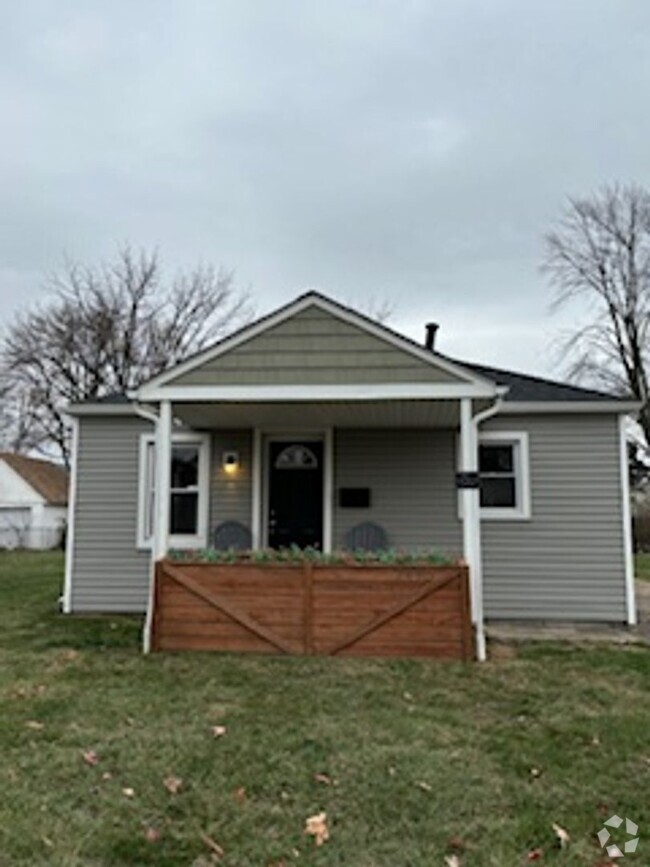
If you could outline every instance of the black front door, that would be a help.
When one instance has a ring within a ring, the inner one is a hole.
[[[323,441],[305,440],[290,441],[271,441],[269,449],[269,492],[268,543],[271,548],[282,548],[296,545],[302,548],[309,546],[322,548],[323,498]]]

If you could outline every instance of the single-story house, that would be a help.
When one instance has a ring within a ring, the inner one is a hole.
[[[14,548],[47,549],[56,547],[61,544],[67,518],[68,474],[64,468],[51,462],[8,452],[0,452],[0,548]]]
[[[327,552],[356,546],[364,538],[395,549],[422,550],[433,546],[464,558],[470,568],[472,613],[481,657],[484,619],[636,622],[625,437],[626,414],[639,408],[634,401],[526,375],[450,359],[435,349],[435,326],[429,326],[422,345],[318,293],[310,292],[141,385],[136,393],[69,407],[74,421],[74,458],[64,602],[65,612],[151,612],[151,563],[172,548],[316,546]]]

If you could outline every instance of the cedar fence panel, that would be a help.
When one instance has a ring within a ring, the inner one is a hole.
[[[156,564],[152,645],[153,650],[211,650],[245,652],[396,657],[434,657],[469,660],[473,658],[473,633],[471,623],[467,567],[356,565],[334,566],[308,563],[295,565],[179,563],[163,560]]]

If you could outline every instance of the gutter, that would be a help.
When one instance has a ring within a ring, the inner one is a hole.
[[[487,657],[484,616],[483,591],[482,548],[481,530],[480,503],[478,505],[475,538],[473,591],[475,595],[475,604],[476,654],[478,662],[485,662]],[[472,417],[472,436],[474,447],[478,452],[479,425],[498,414],[502,408],[505,397],[509,389],[505,387],[499,387],[497,398],[492,405]]]

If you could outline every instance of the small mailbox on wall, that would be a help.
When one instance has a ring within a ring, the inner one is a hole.
[[[369,488],[339,488],[339,508],[369,508],[371,503],[371,493]]]

